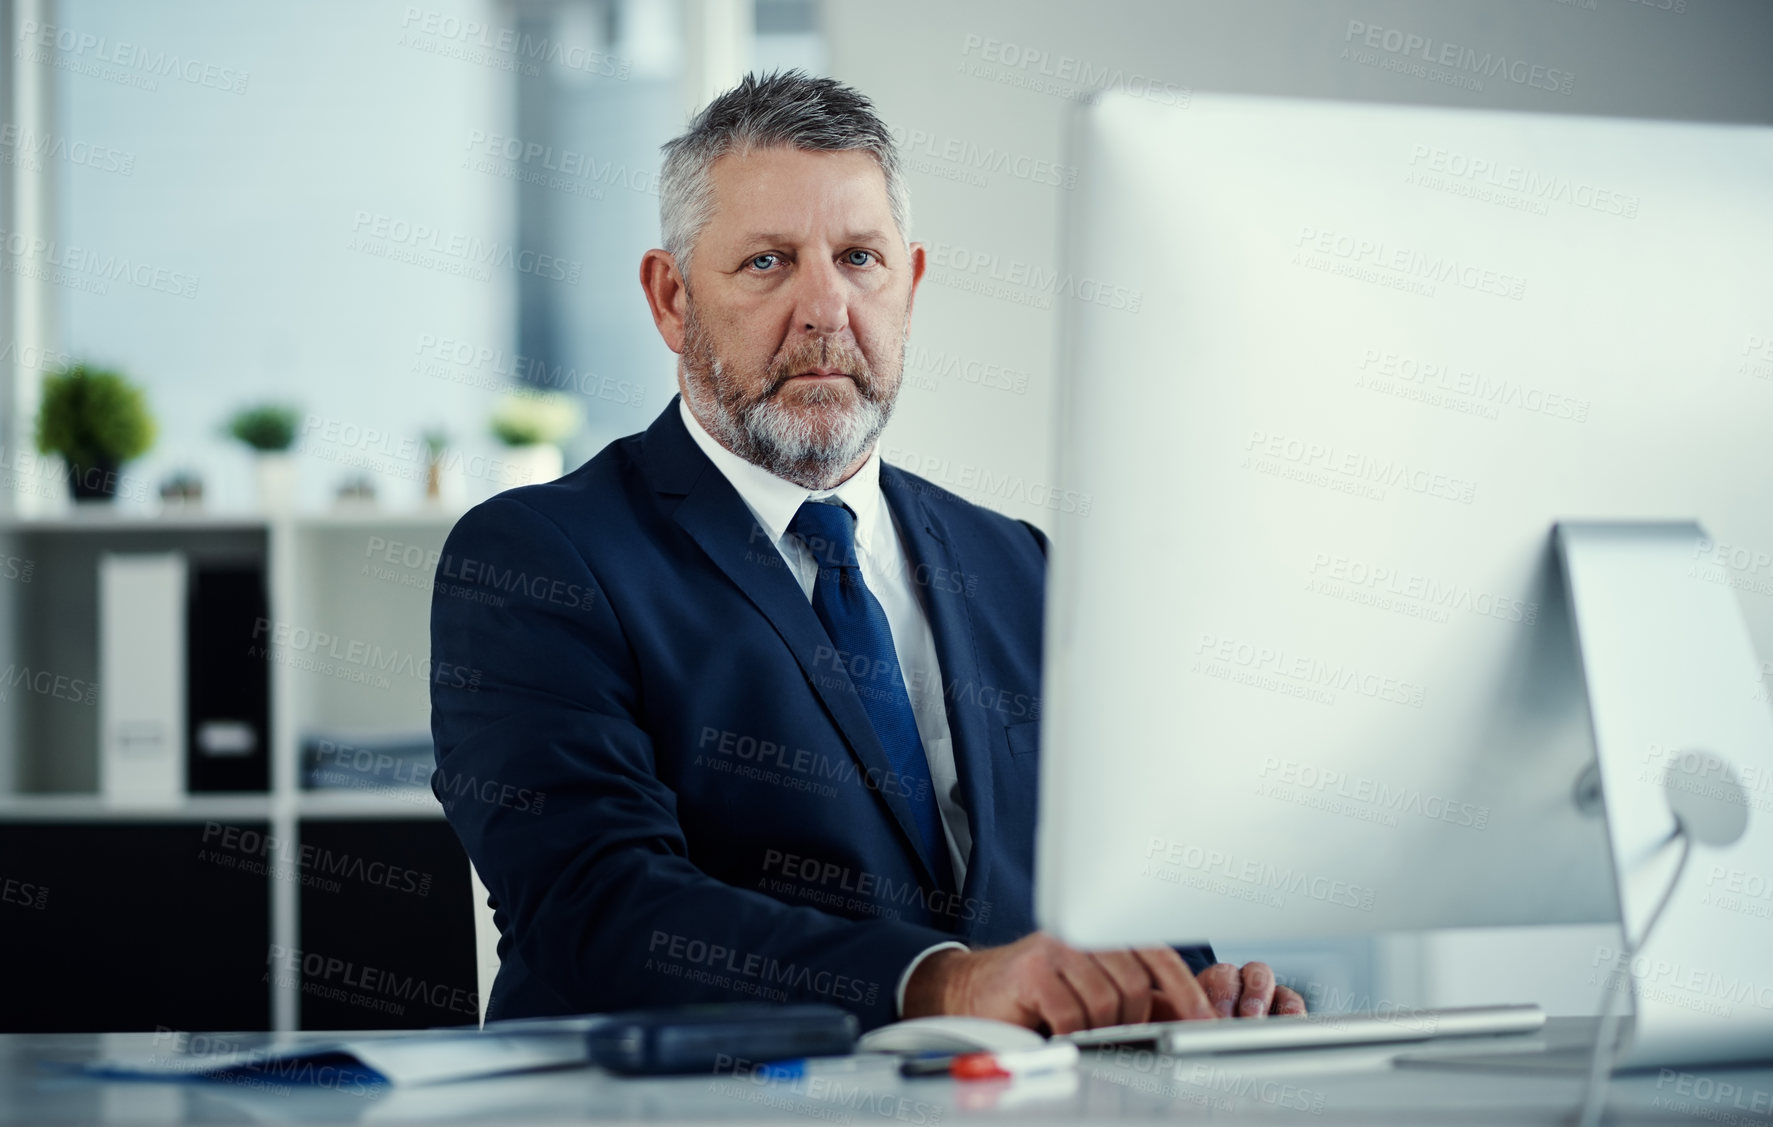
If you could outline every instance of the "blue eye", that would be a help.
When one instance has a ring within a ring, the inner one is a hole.
[[[760,271],[767,271],[778,260],[779,256],[772,253],[764,253],[753,257],[748,262],[749,266]]]
[[[874,258],[873,252],[864,250],[851,250],[844,255],[847,262],[853,266],[867,266]],[[862,261],[856,261],[859,256]]]

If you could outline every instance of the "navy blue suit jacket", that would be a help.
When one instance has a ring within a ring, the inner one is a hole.
[[[621,439],[557,482],[512,489],[472,509],[450,533],[438,567],[432,613],[434,790],[491,894],[502,938],[488,1018],[582,1013],[661,1004],[734,1000],[825,1001],[853,1010],[866,1028],[893,1020],[896,983],[914,955],[943,939],[998,945],[1031,932],[1045,537],[1034,526],[993,513],[887,464],[879,477],[933,630],[962,796],[973,840],[964,889],[943,895],[919,851],[907,797],[915,785],[892,771],[850,679],[802,589],[739,495],[687,434],[675,398],[645,432]],[[1184,953],[1197,970],[1211,958],[1205,949]]]

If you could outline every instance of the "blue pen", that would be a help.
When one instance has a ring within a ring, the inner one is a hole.
[[[899,1058],[892,1054],[864,1054],[845,1056],[800,1058],[757,1064],[754,1074],[773,1080],[793,1080],[805,1077],[830,1074],[851,1074],[869,1071],[896,1069]]]

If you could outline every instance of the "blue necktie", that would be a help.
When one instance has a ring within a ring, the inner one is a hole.
[[[953,891],[953,874],[928,764],[892,639],[889,624],[881,605],[865,585],[855,553],[855,516],[846,506],[809,500],[802,505],[789,526],[819,564],[811,603],[837,651],[830,664],[834,668],[841,665],[855,687],[891,766],[909,785],[907,798],[923,851],[943,891]]]

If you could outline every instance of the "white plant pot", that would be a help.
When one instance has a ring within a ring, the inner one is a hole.
[[[287,513],[295,509],[299,482],[297,461],[294,455],[278,452],[268,452],[255,455],[255,479],[258,503],[262,510],[272,513]]]
[[[505,457],[510,470],[510,486],[549,482],[561,477],[564,471],[563,453],[557,445],[542,443],[506,448]]]
[[[467,480],[464,470],[465,460],[451,452],[446,452],[436,464],[427,464],[425,483],[421,491],[424,503],[452,510],[463,507],[467,492]],[[436,476],[437,493],[432,494],[429,483],[432,473]]]

